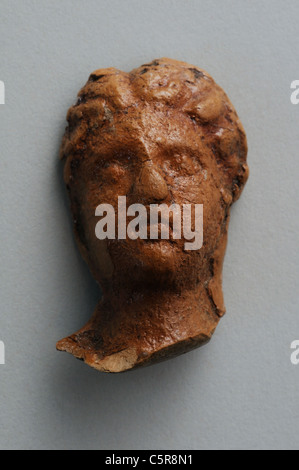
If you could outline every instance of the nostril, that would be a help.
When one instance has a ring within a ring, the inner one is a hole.
[[[166,182],[164,178],[155,166],[151,163],[146,163],[143,167],[136,182],[135,183],[133,188],[133,192],[140,197],[144,199],[149,199],[157,201],[163,200],[167,198],[169,193],[168,188]]]

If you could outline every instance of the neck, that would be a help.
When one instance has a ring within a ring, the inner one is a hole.
[[[145,365],[161,360],[165,357],[175,356],[199,346],[207,342],[213,334],[219,320],[215,307],[205,288],[203,286],[181,292],[166,290],[151,289],[139,291],[119,291],[104,295],[104,297],[97,307],[90,322],[76,334],[63,341],[68,343],[60,344],[60,349],[66,350],[98,369],[113,372],[123,371],[136,367],[140,364]]]

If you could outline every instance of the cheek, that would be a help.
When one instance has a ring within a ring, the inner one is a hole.
[[[85,234],[85,238],[92,250],[101,252],[101,244],[95,234],[96,226],[100,219],[96,214],[96,209],[103,204],[111,206],[114,210],[114,216],[116,232],[117,235],[118,207],[118,198],[121,196],[126,196],[130,191],[132,184],[132,176],[130,172],[122,169],[113,168],[113,172],[110,167],[108,171],[100,175],[96,178],[90,179],[81,185],[81,190],[78,198],[80,205],[78,218],[79,218]]]
[[[222,233],[223,229],[223,224],[225,220],[227,208],[228,207],[224,202],[222,198],[220,188],[213,182],[205,188],[204,199],[204,220],[203,225],[204,241],[204,245],[206,248],[208,250],[216,246]]]
[[[99,204],[110,204],[116,208],[117,208],[118,196],[125,196],[130,190],[132,183],[132,177],[130,173],[121,169],[113,169],[113,171],[109,171],[109,174],[104,174],[86,183],[85,200],[87,205],[94,211]]]
[[[191,177],[176,178],[173,182],[171,189],[173,202],[181,205],[186,204],[203,204],[203,223],[204,245],[207,247],[215,244],[221,233],[223,223],[225,216],[225,212],[226,206],[224,205],[219,186],[217,184],[213,178],[198,177],[195,176]]]
[[[212,194],[215,187],[211,188],[211,181],[205,180],[203,174],[198,175],[177,177],[172,179],[168,181],[168,186],[171,191],[174,202],[182,204],[202,204],[206,203],[207,199],[211,198],[210,192]]]

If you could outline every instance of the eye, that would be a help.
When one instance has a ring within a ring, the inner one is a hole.
[[[163,165],[163,169],[171,176],[192,176],[197,174],[203,170],[202,166],[200,162],[196,156],[191,156],[184,154],[173,154],[172,157],[164,161]]]
[[[100,177],[103,183],[111,184],[115,184],[121,182],[125,176],[127,172],[125,167],[117,162],[107,162],[102,168],[100,173]]]

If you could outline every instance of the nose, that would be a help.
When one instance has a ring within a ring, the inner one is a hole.
[[[132,190],[133,194],[137,196],[141,199],[145,200],[150,203],[152,201],[161,201],[167,198],[168,194],[168,188],[165,180],[163,176],[155,165],[151,162],[146,162],[143,166],[137,179],[134,185]]]

